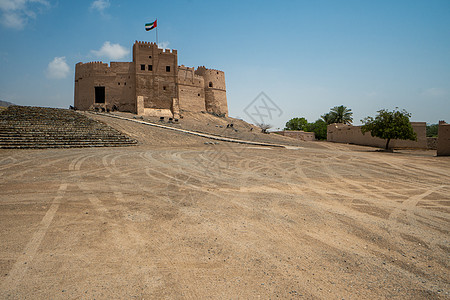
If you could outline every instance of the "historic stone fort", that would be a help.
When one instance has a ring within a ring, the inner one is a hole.
[[[196,69],[178,65],[177,50],[161,49],[154,43],[136,41],[133,46],[133,62],[111,62],[109,67],[107,63],[99,62],[77,63],[75,69],[74,105],[77,109],[85,110],[101,108],[135,113],[139,115],[177,117],[182,110],[199,112],[204,111],[220,115],[228,116],[228,112],[224,72],[206,68],[202,66]]]

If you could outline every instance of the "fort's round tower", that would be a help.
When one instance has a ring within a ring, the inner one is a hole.
[[[208,69],[203,66],[199,66],[195,72],[195,74],[204,77],[205,95],[205,106],[207,111],[213,113],[220,115],[228,116],[228,109],[226,95],[225,75],[223,71],[212,69]]]

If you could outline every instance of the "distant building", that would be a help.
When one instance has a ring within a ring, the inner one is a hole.
[[[177,116],[180,110],[201,112],[205,111],[219,115],[228,115],[225,80],[224,72],[212,69],[208,69],[203,66],[196,69],[178,65],[177,50],[161,49],[154,43],[136,41],[133,47],[133,62],[111,62],[109,67],[107,63],[97,62],[77,63],[75,69],[74,107],[81,110],[87,110],[100,107],[136,113],[140,115],[157,116]]]
[[[439,121],[438,133],[437,150],[437,156],[450,156],[450,124],[448,124],[444,121]]]

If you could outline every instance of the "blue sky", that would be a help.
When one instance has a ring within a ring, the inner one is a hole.
[[[115,0],[67,1],[39,0],[0,0],[0,99],[23,105],[66,107],[73,103],[74,67],[77,62],[102,61],[131,61],[131,47],[135,40],[155,41],[155,31],[144,31],[144,24],[158,18],[159,43],[163,46],[178,50],[179,64],[196,67],[200,65],[225,71],[230,116],[239,117],[249,120],[244,110],[260,92],[264,92],[282,111],[281,116],[266,120],[276,128],[281,127],[292,117],[304,117],[313,122],[335,105],[345,105],[353,110],[355,123],[380,109],[402,108],[412,113],[412,120],[436,123],[442,119],[450,122],[450,0],[396,1],[343,0],[315,1],[124,1]]]

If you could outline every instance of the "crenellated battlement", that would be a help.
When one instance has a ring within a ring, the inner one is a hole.
[[[157,46],[157,44],[153,42],[139,41],[136,40],[135,43],[135,45],[144,46]]]
[[[184,70],[195,71],[195,68],[194,67],[190,67],[183,65],[179,66],[178,65],[179,70]]]
[[[164,53],[168,53],[177,54],[177,50],[173,49],[170,49],[166,48],[165,50],[164,48]]]
[[[169,48],[164,49],[160,48],[159,47],[156,43],[153,42],[139,41],[136,40],[134,45],[132,46],[134,47],[138,47],[142,49],[146,49],[144,48],[151,49],[157,49],[159,52],[159,54],[164,54],[162,53],[171,54],[177,54],[177,50],[173,49],[167,49]]]
[[[200,73],[204,73],[211,72],[209,73],[215,72],[224,73],[223,71],[215,69],[207,68],[204,66],[198,66],[196,70],[196,72]]]
[[[75,65],[104,65],[108,66],[108,63],[104,63],[101,61],[91,61],[93,62],[88,62],[84,63],[80,62]]]

